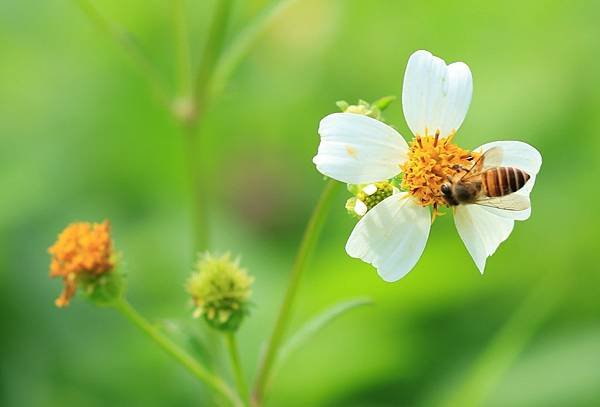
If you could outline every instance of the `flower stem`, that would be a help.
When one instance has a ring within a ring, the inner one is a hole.
[[[220,92],[235,69],[258,41],[263,34],[271,27],[273,23],[291,7],[299,1],[297,0],[279,0],[271,3],[231,41],[231,45],[225,50],[216,67],[211,85],[210,93],[214,96]]]
[[[125,299],[121,299],[115,304],[115,308],[124,316],[152,339],[170,355],[187,369],[197,378],[222,395],[235,407],[244,406],[235,393],[224,381],[207,370],[185,351],[172,341],[158,329],[150,323],[135,310]]]
[[[102,15],[90,0],[75,0],[86,15],[98,28],[109,36],[120,46],[131,61],[134,66],[147,81],[151,86],[155,94],[163,105],[169,106],[170,102],[169,94],[163,80],[160,76],[156,69],[139,46],[131,34],[115,22]]]
[[[233,0],[218,0],[215,9],[203,53],[202,60],[195,79],[195,88],[190,90],[193,103],[193,113],[189,116],[187,121],[182,121],[186,146],[186,151],[191,183],[193,206],[194,249],[198,251],[208,250],[209,246],[209,237],[210,233],[208,221],[207,205],[206,201],[210,195],[206,190],[206,184],[210,181],[206,177],[206,162],[199,156],[202,152],[199,145],[202,137],[201,131],[203,114],[208,103],[208,97],[207,92],[213,71],[221,52],[229,18],[230,17]],[[179,35],[179,41],[186,37]]]
[[[319,238],[330,206],[333,200],[338,183],[333,180],[328,180],[308,223],[291,272],[289,283],[272,333],[267,343],[266,350],[259,369],[252,396],[253,405],[258,406],[262,404],[265,389],[270,378],[270,374],[280,346],[284,337],[298,289],[301,278],[309,258]]]
[[[195,127],[184,125],[184,145],[189,177],[190,186],[192,197],[192,218],[193,240],[193,247],[194,251],[204,251],[209,249],[209,221],[207,200],[210,194],[206,187],[205,172],[205,163],[201,156],[202,151],[199,145],[200,141],[200,136]]]
[[[228,351],[230,355],[232,366],[233,371],[238,391],[238,392],[245,403],[247,404],[249,399],[249,395],[248,388],[244,375],[239,355],[239,351],[235,334],[234,332],[226,332],[225,335]]]
[[[233,0],[218,0],[216,5],[208,35],[204,49],[201,64],[197,72],[195,86],[195,100],[199,111],[205,111],[205,104],[208,94],[209,84],[222,49],[228,22],[231,12]]]
[[[185,13],[184,0],[172,0],[171,4],[174,29],[174,35],[176,46],[177,74],[178,78],[180,95],[188,97],[191,96],[192,84],[192,69],[189,40]]]

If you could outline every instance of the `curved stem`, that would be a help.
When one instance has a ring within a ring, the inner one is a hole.
[[[239,355],[239,351],[236,338],[234,332],[228,332],[225,334],[227,345],[228,351],[230,355],[232,366],[233,371],[238,391],[245,403],[248,403],[249,397],[248,389],[242,367]]]
[[[102,15],[94,5],[88,0],[75,0],[86,15],[99,29],[109,35],[124,51],[140,74],[148,81],[158,99],[167,107],[170,105],[170,98],[164,82],[153,65],[138,45],[130,33],[115,22]]]
[[[299,286],[300,281],[308,260],[320,236],[325,219],[334,197],[336,188],[339,184],[333,180],[328,180],[326,185],[308,223],[299,249],[293,266],[285,296],[278,315],[273,332],[267,343],[265,354],[259,369],[252,396],[253,405],[258,406],[262,404],[265,388],[269,380],[271,371],[286,330]]]
[[[121,299],[115,304],[115,308],[124,316],[146,334],[161,347],[171,356],[181,364],[197,378],[222,395],[232,403],[235,407],[244,406],[235,393],[224,381],[207,370],[197,361],[139,314],[125,299]]]
[[[174,34],[176,46],[177,73],[179,85],[179,90],[180,96],[184,96],[189,97],[192,89],[192,77],[190,47],[189,43],[184,4],[184,0],[172,0],[171,4],[174,29]]]
[[[218,0],[209,31],[208,37],[204,49],[201,64],[198,70],[196,78],[195,100],[198,108],[201,111],[205,110],[204,107],[207,97],[207,92],[212,75],[223,46],[227,25],[231,12],[233,0]]]
[[[264,33],[272,24],[275,21],[299,0],[281,0],[278,2],[273,2],[237,35],[223,54],[215,68],[214,77],[210,91],[211,95],[217,95],[224,87],[229,77]]]

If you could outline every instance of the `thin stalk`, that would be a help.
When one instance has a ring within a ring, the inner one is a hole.
[[[186,151],[194,204],[193,214],[194,234],[194,248],[200,251],[208,249],[209,243],[209,231],[207,207],[206,201],[209,195],[205,189],[208,181],[205,177],[205,162],[199,155],[201,151],[199,144],[201,139],[202,119],[207,101],[206,91],[215,65],[221,51],[231,11],[233,0],[218,0],[216,6],[203,53],[202,61],[197,73],[193,97],[192,113],[183,123],[186,142]]]
[[[292,269],[287,289],[272,333],[267,343],[264,357],[259,368],[253,392],[253,405],[258,406],[262,404],[265,388],[269,380],[272,369],[286,330],[303,273],[319,238],[329,209],[333,200],[338,183],[333,180],[328,180],[308,223]]]
[[[231,361],[236,384],[239,394],[245,403],[247,404],[249,400],[249,393],[248,388],[243,371],[239,355],[239,351],[235,334],[234,332],[227,332],[225,335],[227,346]]]
[[[102,15],[94,5],[88,0],[75,0],[86,15],[100,30],[110,36],[123,50],[139,73],[144,77],[151,86],[156,96],[162,104],[168,107],[170,103],[169,93],[161,77],[153,65],[136,42],[131,34],[115,22]]]
[[[125,317],[147,335],[170,355],[181,364],[197,378],[223,396],[236,407],[243,406],[243,404],[232,389],[221,379],[207,370],[185,351],[172,341],[158,329],[141,316],[125,299],[122,299],[115,304],[115,308]]]
[[[210,93],[214,96],[218,94],[224,87],[229,77],[260,38],[275,21],[299,0],[281,0],[272,3],[268,6],[232,40],[231,45],[226,49],[215,68],[214,77],[211,83]]]
[[[218,59],[222,50],[229,18],[231,13],[233,0],[218,0],[216,5],[204,50],[201,62],[196,76],[195,91],[195,99],[197,107],[201,111],[205,110],[205,105],[207,97],[207,92],[212,75]]]
[[[176,47],[177,72],[179,87],[179,94],[185,97],[191,97],[192,85],[192,74],[190,49],[185,12],[184,0],[172,0],[172,14]]]
[[[210,194],[206,187],[207,181],[204,177],[205,175],[205,163],[201,156],[202,152],[200,145],[200,137],[199,132],[194,125],[184,125],[184,145],[188,170],[190,186],[192,194],[192,203],[193,207],[192,216],[193,242],[193,247],[195,251],[204,251],[209,249],[209,217],[207,200]]]

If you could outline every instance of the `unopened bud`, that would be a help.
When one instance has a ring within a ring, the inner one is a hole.
[[[225,254],[219,257],[215,257],[207,253],[200,256],[195,271],[188,280],[186,287],[188,292],[192,297],[195,306],[194,317],[202,316],[209,325],[217,329],[225,331],[233,331],[237,330],[243,319],[248,313],[251,288],[254,279],[239,265],[239,260],[232,260],[230,254]]]

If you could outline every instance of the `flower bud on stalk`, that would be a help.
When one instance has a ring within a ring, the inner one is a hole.
[[[251,286],[254,280],[239,264],[239,260],[232,260],[229,252],[217,258],[207,252],[199,257],[196,270],[188,280],[186,287],[187,291],[192,297],[195,306],[194,317],[202,316],[209,325],[216,329],[223,331],[237,331],[244,317],[248,314],[249,300],[251,293]]]
[[[110,224],[107,220],[102,223],[90,223],[84,222],[71,224],[61,232],[55,244],[47,250],[52,256],[50,267],[50,278],[59,277],[63,279],[64,289],[55,302],[56,306],[60,308],[68,306],[71,299],[76,293],[78,286],[82,286],[84,295],[98,305],[107,305],[121,297],[123,289],[123,280],[120,274],[115,271],[116,259],[110,234]]]

